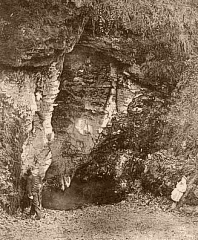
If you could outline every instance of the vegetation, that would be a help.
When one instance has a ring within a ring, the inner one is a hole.
[[[23,128],[24,120],[21,116],[20,112],[12,108],[12,104],[9,98],[7,98],[0,93],[1,102],[3,109],[2,118],[0,122],[1,126],[1,131],[0,136],[1,140],[0,161],[1,184],[0,187],[0,205],[4,207],[9,213],[14,213],[20,204],[21,197],[20,192],[20,186],[21,164],[21,156],[22,146],[25,139],[25,129]]]
[[[159,84],[163,92],[164,90],[169,95],[176,85],[184,66],[184,61],[189,58],[192,53],[196,52],[197,46],[197,30],[196,26],[197,22],[197,8],[189,1],[147,1],[105,1],[105,2],[95,6],[98,12],[96,15],[94,10],[94,16],[98,16],[95,19],[99,28],[107,26],[107,31],[100,29],[99,34],[102,30],[102,36],[106,35],[112,38],[116,37],[130,41],[132,38],[131,48],[133,48],[135,40],[137,41],[136,54],[133,53],[136,63],[141,65],[141,69],[144,74],[144,79],[139,79],[142,83],[146,83],[159,89]],[[107,24],[109,21],[114,23],[111,24],[113,31],[109,31],[109,25]]]

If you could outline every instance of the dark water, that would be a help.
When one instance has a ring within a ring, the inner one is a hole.
[[[69,210],[78,208],[92,204],[97,204],[97,205],[114,203],[122,200],[123,196],[114,192],[114,187],[111,183],[103,181],[91,181],[93,182],[82,183],[76,182],[72,182],[69,188],[68,188],[64,191],[52,189],[46,189],[43,191],[43,195],[42,204],[44,208],[54,209],[59,210]]]

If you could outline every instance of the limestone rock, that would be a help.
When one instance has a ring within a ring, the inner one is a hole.
[[[127,87],[120,84],[120,78],[123,78],[118,73],[118,69],[114,62],[110,60],[102,54],[93,49],[77,46],[73,51],[65,56],[64,68],[61,78],[60,91],[55,102],[57,105],[54,110],[53,114],[52,123],[55,134],[55,138],[51,145],[52,151],[52,165],[48,172],[48,176],[55,174],[66,174],[70,175],[70,170],[76,169],[78,165],[86,161],[93,149],[97,147],[98,140],[106,127],[110,124],[113,117],[118,113],[126,113],[129,104],[135,95],[135,93],[141,91],[140,86],[127,83]]]

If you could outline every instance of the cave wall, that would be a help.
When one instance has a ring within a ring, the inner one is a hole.
[[[73,51],[65,56],[63,72],[61,77],[60,91],[55,101],[56,105],[53,114],[52,123],[55,134],[55,139],[51,145],[52,153],[52,165],[48,172],[47,177],[57,174],[68,175],[72,176],[79,164],[88,160],[91,152],[97,146],[97,142],[106,126],[111,124],[111,119],[118,113],[126,113],[129,104],[134,96],[141,91],[140,86],[131,83],[129,79],[125,78],[123,72],[119,69],[121,64],[113,59],[106,56],[102,53],[90,47],[76,46]]]

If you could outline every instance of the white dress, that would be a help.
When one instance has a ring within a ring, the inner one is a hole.
[[[186,178],[182,177],[182,180],[181,181],[177,183],[176,188],[172,191],[171,195],[171,199],[176,202],[180,202],[179,201],[183,195],[183,194],[186,190],[187,189]]]

